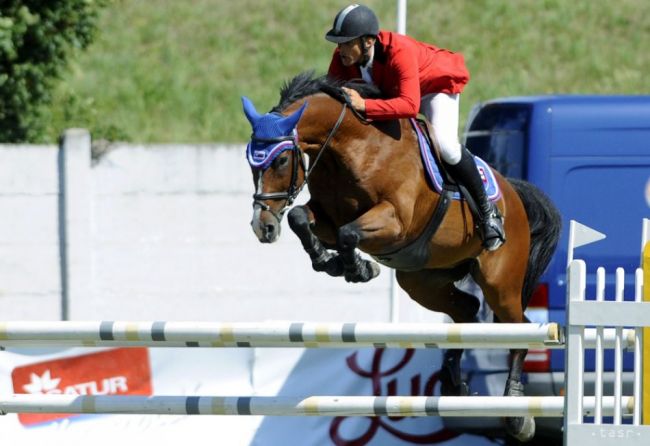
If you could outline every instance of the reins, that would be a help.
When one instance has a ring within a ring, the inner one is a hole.
[[[343,121],[346,111],[348,107],[347,103],[344,103],[340,114],[338,119],[329,134],[318,153],[314,161],[309,168],[309,169],[305,174],[305,180],[301,188],[306,184],[309,177],[312,171],[320,159],[326,148],[328,147],[331,140]]]
[[[347,105],[356,117],[364,124],[369,124],[370,122],[365,116],[353,107],[351,105],[351,99],[349,95],[345,90],[342,89],[338,91],[341,95],[343,99],[344,106]]]

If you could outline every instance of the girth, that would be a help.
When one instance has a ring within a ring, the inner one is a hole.
[[[455,185],[445,184],[435,209],[427,225],[422,232],[414,241],[394,252],[372,256],[377,262],[394,269],[406,271],[415,271],[423,269],[430,257],[430,242],[434,234],[437,230],[446,214],[452,199],[452,195],[458,190]]]

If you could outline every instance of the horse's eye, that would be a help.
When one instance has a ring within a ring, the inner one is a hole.
[[[284,156],[280,156],[274,160],[273,165],[274,163],[274,168],[281,168],[287,165],[289,160],[289,159],[288,155],[282,155]]]

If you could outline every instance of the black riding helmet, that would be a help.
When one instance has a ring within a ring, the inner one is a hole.
[[[365,6],[357,4],[353,4],[341,10],[335,17],[332,29],[328,31],[325,37],[328,41],[336,43],[344,43],[359,37],[369,35],[376,36],[379,32],[379,25],[378,20],[374,12],[369,8]]]

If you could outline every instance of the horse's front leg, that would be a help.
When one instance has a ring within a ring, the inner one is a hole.
[[[343,264],[340,257],[329,252],[312,231],[315,221],[313,213],[307,205],[293,207],[288,214],[288,222],[293,232],[297,235],[301,242],[303,247],[310,257],[313,269],[318,272],[325,272],[332,276],[342,276],[344,272]]]
[[[378,276],[380,270],[377,263],[362,259],[356,250],[361,245],[366,250],[380,250],[394,244],[401,234],[402,227],[396,217],[396,211],[392,204],[385,202],[381,202],[355,220],[339,228],[337,238],[337,247],[343,263],[345,278],[347,282],[366,282]]]

